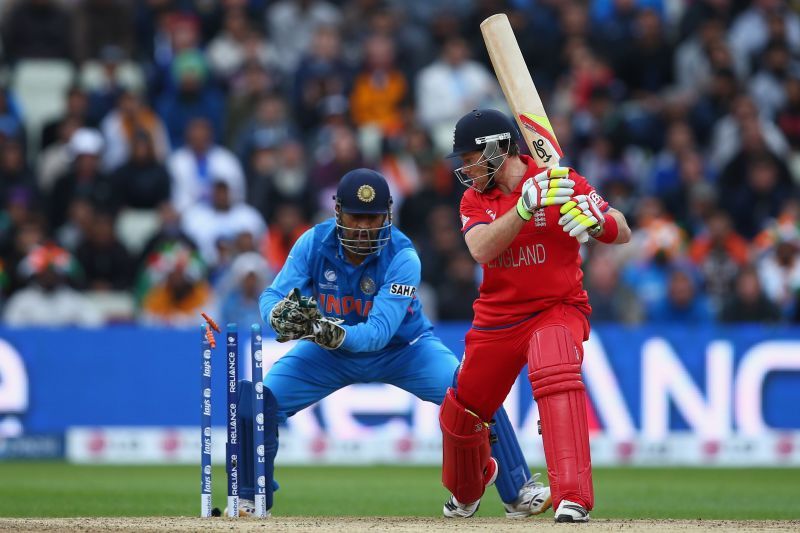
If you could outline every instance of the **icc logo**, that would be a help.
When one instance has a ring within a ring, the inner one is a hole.
[[[324,275],[325,279],[329,282],[333,282],[337,280],[337,276],[335,272],[331,269],[327,269],[329,270],[325,270]]]
[[[256,420],[259,425],[264,423],[264,416],[262,413],[258,413],[260,414],[256,415]]]

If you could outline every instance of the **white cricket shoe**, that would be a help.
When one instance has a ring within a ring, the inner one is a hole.
[[[541,473],[537,473],[521,487],[516,502],[509,504],[504,504],[505,512],[507,518],[523,518],[539,514],[545,511],[551,507],[552,503],[550,488],[537,480],[541,477]]]
[[[241,498],[239,500],[239,517],[246,518],[256,518],[255,501]],[[266,515],[267,518],[271,517],[271,513],[268,509]],[[227,516],[227,506],[223,512],[223,516]]]
[[[589,522],[589,512],[582,506],[576,503],[566,500],[562,500],[559,505],[555,513],[555,522],[560,523],[583,522]]]
[[[480,504],[480,499],[474,502],[466,504],[459,502],[452,494],[443,506],[443,515],[448,518],[470,518],[478,511]],[[485,485],[487,487],[495,483],[499,470],[498,464],[495,458],[491,458],[484,473]]]

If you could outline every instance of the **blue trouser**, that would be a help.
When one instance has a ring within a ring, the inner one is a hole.
[[[384,383],[394,385],[426,401],[441,404],[448,388],[453,386],[459,362],[453,353],[434,335],[426,334],[414,343],[366,357],[341,357],[310,342],[300,342],[275,363],[264,378],[265,392],[270,391],[277,402],[278,418],[284,419],[313,404],[345,386],[357,383]],[[530,473],[505,412],[501,409],[495,418],[493,454],[498,460],[500,468],[496,485],[502,500],[507,503],[514,502],[522,485],[530,478]],[[240,470],[252,469],[252,443],[245,450],[243,446]],[[252,499],[253,485],[248,476],[240,480],[240,494],[245,498]],[[246,418],[240,408],[240,420]],[[246,445],[250,439],[243,439],[242,444]],[[266,434],[270,435],[270,428],[266,427]]]

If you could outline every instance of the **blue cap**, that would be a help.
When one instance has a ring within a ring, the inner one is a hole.
[[[342,212],[353,214],[380,214],[389,212],[392,200],[386,179],[379,173],[371,169],[359,168],[346,173],[342,178],[338,186],[335,199]]]
[[[514,121],[502,112],[492,109],[478,109],[464,115],[457,123],[454,130],[453,151],[446,158],[458,157],[468,152],[475,151],[482,151],[490,140],[508,140],[519,143],[520,137]]]

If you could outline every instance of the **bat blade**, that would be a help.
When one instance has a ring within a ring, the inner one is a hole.
[[[530,74],[506,14],[496,14],[484,20],[480,26],[484,41],[492,63],[496,76],[527,145],[538,166],[548,168],[558,165],[563,153]]]

